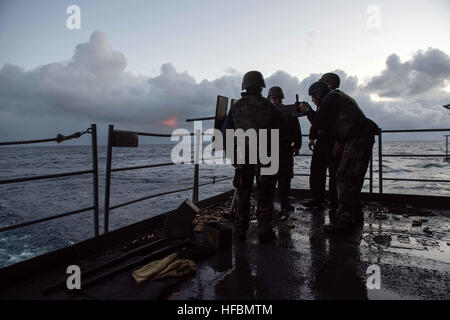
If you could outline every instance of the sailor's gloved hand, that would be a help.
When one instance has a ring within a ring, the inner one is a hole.
[[[291,155],[295,156],[298,156],[299,154],[299,149],[294,147],[293,150],[293,154]]]
[[[301,102],[299,105],[300,112],[304,112],[303,113],[310,109],[311,108],[308,102]]]
[[[312,139],[310,139],[310,141],[308,145],[309,149],[312,151],[314,151],[315,145],[314,140]]]

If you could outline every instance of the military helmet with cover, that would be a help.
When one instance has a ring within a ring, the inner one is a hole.
[[[266,87],[263,75],[258,71],[249,71],[244,75],[242,83],[242,90],[244,90],[250,87],[257,87],[264,88]]]
[[[321,80],[325,81],[329,86],[332,90],[339,88],[340,84],[340,79],[338,75],[330,72],[331,73],[326,73],[322,75]]]
[[[286,98],[285,97],[282,88],[278,86],[274,86],[270,88],[268,92],[268,98],[272,96],[280,97],[282,99]]]
[[[327,83],[323,82],[325,81],[318,81],[313,83],[309,88],[308,93],[310,96],[317,95],[321,95],[322,97],[329,93],[330,91],[330,89]]]

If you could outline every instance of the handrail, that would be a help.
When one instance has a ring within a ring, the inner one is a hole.
[[[383,173],[382,162],[383,156],[382,149],[382,137],[383,133],[401,133],[434,132],[445,132],[450,131],[450,128],[434,129],[408,129],[386,130],[382,130],[380,127],[380,131],[378,135],[378,162],[379,170],[378,168],[379,177],[378,182],[379,180],[379,193],[382,194],[383,192],[383,180],[394,181],[413,181],[419,179],[390,178],[383,178]],[[409,155],[388,154],[383,157],[440,157],[439,155]],[[372,174],[373,176],[373,169],[370,165],[370,174],[371,180],[370,182],[372,185],[373,181]],[[430,182],[447,182],[442,180],[427,180]],[[418,181],[424,181],[423,179]]]
[[[67,172],[46,175],[6,179],[0,180],[0,185],[5,184],[25,182],[57,178],[88,174],[92,174],[93,178],[93,206],[86,208],[79,209],[67,212],[44,218],[29,221],[13,225],[2,227],[0,227],[0,232],[7,231],[51,220],[76,214],[92,210],[94,211],[94,231],[95,237],[99,237],[99,230],[98,217],[99,213],[98,198],[98,166],[97,133],[96,124],[92,124],[87,130],[79,132],[66,136],[58,133],[57,138],[18,141],[0,142],[0,146],[20,145],[27,144],[33,144],[49,142],[55,142],[60,143],[67,140],[78,138],[85,134],[91,134],[92,164],[92,169],[90,170]]]
[[[109,214],[110,210],[116,209],[124,206],[160,196],[171,194],[184,191],[193,190],[193,194],[192,199],[195,204],[198,200],[198,188],[206,185],[215,183],[233,178],[234,177],[229,177],[221,179],[217,179],[213,178],[213,182],[200,184],[198,183],[199,179],[199,165],[196,161],[188,163],[194,164],[194,183],[192,187],[179,189],[155,194],[143,197],[112,206],[110,206],[111,172],[114,172],[153,168],[167,166],[175,165],[177,164],[172,162],[168,163],[164,163],[136,166],[117,168],[112,168],[113,135],[116,133],[133,134],[139,136],[164,137],[181,136],[195,136],[195,133],[171,135],[172,134],[165,134],[144,132],[123,130],[118,130],[114,129],[114,125],[109,125],[108,134],[107,154],[106,165],[104,212],[104,232],[107,233],[109,229]],[[214,160],[219,158],[214,157],[212,158],[206,158],[201,160]]]
[[[431,182],[446,183],[450,183],[450,180],[443,180],[425,179],[419,179],[401,178],[394,178],[390,177],[386,178],[385,176],[384,180],[397,181],[402,181],[421,182]],[[294,174],[294,176],[309,176],[309,174],[299,173],[301,174]],[[366,177],[363,179],[367,180],[370,180],[370,177]],[[329,175],[327,175],[325,176],[329,178]]]
[[[382,160],[385,157],[396,157],[419,158],[439,158],[443,157],[444,159],[448,159],[448,145],[446,150],[446,154],[382,154],[382,133],[396,133],[429,132],[445,132],[450,131],[450,128],[444,128],[442,129],[408,129],[388,130],[384,130],[380,129],[380,133],[378,135],[378,157],[379,171],[378,169],[379,177],[379,193],[383,193],[383,181],[397,181],[420,182],[450,183],[450,180],[434,179],[411,179],[405,178],[383,177]],[[372,193],[373,191],[372,187],[373,185],[373,156],[372,154],[369,166],[369,178],[364,178],[370,181],[369,186],[369,192]],[[309,174],[294,174],[294,176],[309,176]],[[312,156],[312,154],[302,154],[299,156]],[[448,135],[447,138],[447,144],[448,142]]]
[[[34,220],[18,224],[8,226],[0,228],[0,232],[7,231],[15,229],[22,227],[31,225],[39,223],[46,221],[53,220],[59,218],[68,216],[84,212],[95,209],[95,208],[96,207],[92,206],[90,207],[84,208],[64,213],[52,216]]]
[[[56,138],[35,140],[4,142],[0,142],[0,146],[5,145],[38,143],[55,141],[59,143],[69,139],[77,138],[86,133],[91,134],[92,156],[92,160],[93,166],[91,170],[68,172],[37,176],[14,178],[0,180],[0,184],[6,184],[57,178],[88,174],[93,174],[93,181],[94,205],[90,207],[76,210],[9,226],[0,227],[0,232],[15,229],[26,226],[84,212],[90,210],[94,210],[94,220],[95,236],[99,236],[99,231],[98,214],[99,210],[98,201],[98,165],[97,142],[97,134],[96,125],[92,124],[88,130],[68,136],[64,136],[60,134]],[[195,162],[188,162],[194,165],[194,185],[191,187],[168,191],[154,194],[112,206],[109,205],[110,197],[111,173],[114,172],[134,170],[176,165],[176,163],[162,163],[138,166],[116,168],[112,168],[112,134],[115,132],[130,133],[142,136],[163,137],[171,137],[171,134],[166,134],[132,131],[114,130],[114,126],[110,124],[109,128],[107,154],[105,188],[105,206],[104,208],[105,232],[108,232],[109,220],[109,211],[121,207],[148,199],[184,191],[193,190],[193,202],[198,201],[198,188],[203,186],[234,178],[230,177],[219,179],[213,177],[213,181],[205,183],[199,184],[199,164]],[[427,182],[450,183],[450,180],[440,179],[413,179],[389,177],[383,177],[382,161],[383,157],[422,157],[430,158],[441,157],[447,158],[449,154],[382,154],[382,133],[389,133],[430,132],[441,132],[450,131],[450,129],[444,129],[420,129],[380,130],[378,138],[379,193],[383,193],[383,180],[390,181],[404,181]],[[369,177],[365,179],[370,181],[369,188],[371,193],[373,184],[373,157],[372,155],[369,166]],[[181,134],[175,136],[195,136],[195,133]],[[294,174],[294,176],[309,176],[309,174],[300,174]],[[301,154],[300,156],[308,157],[312,156],[312,154]],[[204,160],[214,160],[219,158],[209,158]],[[302,137],[308,137],[308,135],[303,134]],[[208,118],[203,120],[213,120]]]
[[[87,130],[73,133],[72,135],[66,136],[59,133],[57,135],[55,138],[42,139],[32,140],[12,141],[4,142],[0,142],[0,146],[20,145],[25,144],[33,144],[51,142],[55,142],[60,143],[67,140],[74,139],[78,138],[85,134],[90,133],[92,133],[92,128],[88,128]]]
[[[108,232],[109,218],[109,211],[121,207],[134,203],[160,196],[189,190],[193,190],[193,202],[198,202],[198,188],[211,183],[199,184],[198,180],[199,176],[199,164],[194,161],[194,182],[193,187],[179,189],[155,194],[118,204],[110,207],[109,205],[111,174],[113,172],[133,170],[175,165],[175,163],[164,163],[148,165],[128,167],[118,168],[111,168],[112,154],[112,136],[114,132],[121,133],[129,133],[141,136],[164,137],[171,137],[171,134],[150,133],[146,132],[133,131],[115,130],[113,125],[109,125],[109,129],[108,140],[106,173],[105,192],[105,232]],[[383,179],[382,158],[385,157],[443,157],[439,154],[408,155],[410,154],[392,154],[382,155],[382,133],[389,133],[424,132],[429,132],[450,131],[450,129],[424,129],[390,130],[384,130],[380,129],[378,136],[378,144],[379,148],[378,152],[379,174],[379,192],[383,193]],[[373,156],[371,156],[369,167],[369,178],[364,178],[369,181],[369,190],[373,193]],[[403,179],[386,177],[384,180],[399,181],[415,181],[438,182],[450,182],[445,180]],[[214,116],[195,119],[187,119],[187,122],[197,120],[213,120]],[[176,136],[195,136],[195,133],[181,134]],[[295,176],[309,176],[309,174],[295,174]],[[309,157],[313,154],[301,154],[301,156]],[[217,182],[225,180],[230,178],[217,180]],[[302,134],[303,137],[307,137],[310,135]]]
[[[446,128],[442,129],[402,129],[386,130],[382,130],[382,133],[403,133],[422,132],[443,132],[450,131],[450,128]]]
[[[152,198],[164,195],[172,194],[184,191],[192,190],[195,188],[193,187],[188,187],[186,188],[185,188],[169,191],[151,195],[136,199],[137,200],[132,200],[124,203],[113,206],[110,207],[110,210],[125,206],[131,204],[135,203]],[[226,178],[218,179],[214,179],[214,181],[212,182],[200,184],[198,185],[199,187],[212,184],[223,181],[228,180],[234,178],[232,177],[228,177]]]
[[[172,162],[170,163],[165,163],[149,165],[139,166],[129,167],[115,168],[111,169],[111,173],[112,172],[124,171],[141,169],[158,167],[165,166],[169,166],[174,165],[176,164]]]
[[[79,175],[94,173],[94,170],[85,170],[87,171],[68,172],[41,176],[37,176],[18,178],[0,180],[0,184],[5,184],[23,182],[34,181],[39,180],[56,178],[72,176]]]

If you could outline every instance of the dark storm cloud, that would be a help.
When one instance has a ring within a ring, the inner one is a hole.
[[[50,63],[29,71],[6,63],[0,70],[0,133],[5,137],[22,133],[26,138],[32,133],[59,132],[61,128],[82,129],[91,123],[105,124],[113,123],[127,129],[170,132],[172,130],[160,123],[170,117],[178,118],[178,127],[185,126],[184,119],[191,117],[213,116],[217,94],[239,99],[242,74],[231,69],[226,71],[224,76],[214,80],[205,80],[198,82],[186,71],[179,73],[171,63],[162,64],[160,74],[154,77],[137,76],[125,71],[128,62],[123,54],[112,49],[105,33],[95,31],[87,42],[78,45],[72,58],[68,63]],[[449,126],[449,117],[440,106],[448,102],[448,93],[442,90],[450,74],[450,61],[448,55],[437,49],[429,49],[424,52],[420,51],[410,60],[402,63],[394,53],[388,58],[386,68],[381,74],[370,79],[367,85],[361,85],[355,76],[351,76],[340,70],[334,70],[341,78],[341,88],[356,99],[367,115],[380,123],[384,128]],[[297,92],[302,100],[309,100],[307,93],[309,85],[319,79],[322,74],[312,74],[301,80],[285,71],[278,71],[271,75],[266,75],[265,95],[270,86],[279,85],[285,90],[286,103],[292,103]],[[370,95],[375,93],[382,97],[397,97],[395,101],[373,101]],[[302,120],[303,124],[308,127],[307,121]],[[419,95],[420,92],[434,93]]]
[[[105,33],[96,31],[91,35],[89,42],[77,45],[72,61],[66,64],[54,63],[44,65],[30,71],[25,71],[18,66],[4,65],[0,71],[0,110],[4,111],[8,110],[18,115],[26,116],[47,114],[71,117],[73,121],[86,120],[93,122],[109,122],[126,124],[130,126],[148,129],[161,127],[159,123],[169,117],[177,117],[181,122],[188,116],[197,115],[201,116],[213,114],[217,94],[232,96],[239,96],[240,75],[232,71],[213,81],[204,80],[199,83],[186,72],[179,72],[169,63],[162,65],[160,75],[153,78],[137,76],[125,71],[127,63],[123,54],[112,49]]]
[[[386,69],[378,76],[373,77],[366,88],[382,97],[389,97],[393,98],[402,97],[408,95],[420,95],[432,90],[442,88],[450,77],[450,57],[445,53],[440,50],[430,48],[425,51],[418,51],[411,60],[402,63],[398,55],[393,54],[388,57],[386,63]]]

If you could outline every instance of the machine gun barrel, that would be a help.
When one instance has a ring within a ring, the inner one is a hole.
[[[199,121],[206,120],[213,120],[216,118],[213,116],[208,116],[210,117],[194,118],[184,120],[187,122]]]

